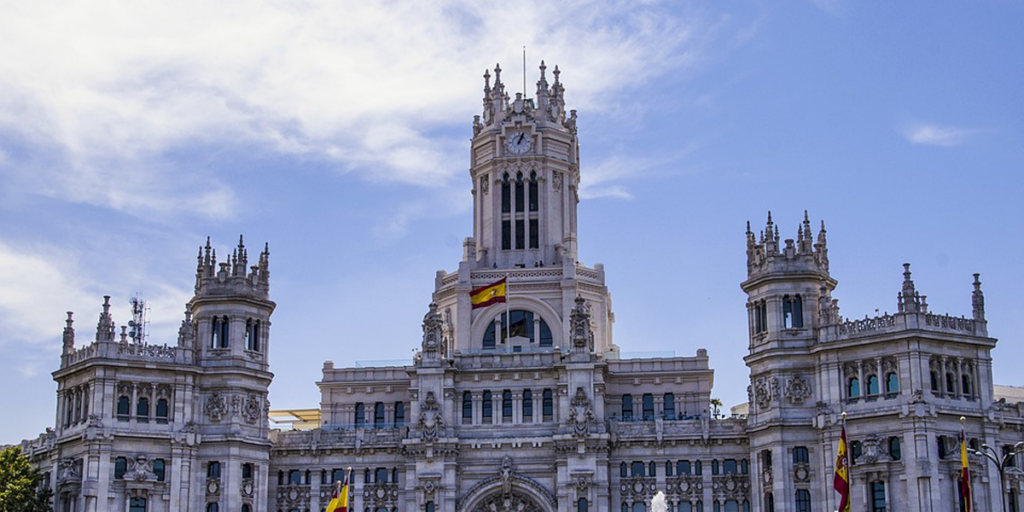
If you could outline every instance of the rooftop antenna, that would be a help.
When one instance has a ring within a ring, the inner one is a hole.
[[[129,300],[132,307],[132,320],[127,323],[130,329],[128,336],[132,339],[133,343],[144,343],[147,335],[146,330],[146,325],[148,322],[146,319],[148,307],[145,301],[140,298],[139,294],[135,294],[137,295]]]
[[[526,66],[526,47],[524,44],[523,49],[523,84],[524,82],[523,91],[523,96],[525,100],[527,93],[527,89]]]

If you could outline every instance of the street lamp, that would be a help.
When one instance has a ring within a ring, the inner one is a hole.
[[[1005,469],[1011,465],[1015,456],[1020,453],[1024,453],[1024,440],[1013,445],[1013,448],[1000,456],[996,450],[986,444],[981,445],[981,450],[974,450],[974,455],[979,456],[983,456],[993,462],[998,470],[1000,485],[1000,495],[1004,512],[1008,512],[1008,504],[1005,495],[1005,483],[1004,481]]]

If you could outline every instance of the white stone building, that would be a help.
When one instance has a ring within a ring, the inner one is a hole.
[[[118,338],[105,304],[94,341],[77,349],[69,315],[60,369],[53,373],[59,387],[56,428],[24,445],[35,463],[47,469],[59,511],[322,511],[333,482],[349,467],[355,468],[353,511],[647,511],[655,492],[662,489],[673,512],[833,511],[832,469],[843,410],[855,460],[852,470],[853,510],[956,511],[961,416],[971,445],[1002,447],[1024,440],[1024,404],[994,400],[990,354],[997,341],[988,336],[980,283],[975,275],[971,316],[933,314],[905,268],[895,314],[850,321],[839,314],[823,225],[815,235],[806,215],[796,240],[782,240],[771,219],[757,236],[747,228],[748,269],[742,288],[748,295],[750,394],[749,415],[720,416],[709,405],[714,378],[705,348],[685,357],[622,359],[612,336],[614,318],[604,267],[580,265],[577,253],[578,188],[581,178],[575,111],[566,111],[557,66],[549,85],[543,64],[534,99],[508,96],[496,65],[493,87],[486,73],[482,114],[474,119],[470,156],[474,228],[456,270],[437,274],[419,351],[410,366],[339,368],[326,361],[321,382],[321,429],[267,432],[266,391],[271,379],[266,353],[270,342],[269,251],[249,270],[243,243],[227,261],[219,264],[208,243],[200,254],[196,285],[177,343],[160,347]],[[995,467],[973,458],[975,510],[999,510],[1001,494],[1016,504],[1022,491],[1019,471],[1010,469],[1003,494]],[[506,277],[509,301],[473,310],[469,292]]]

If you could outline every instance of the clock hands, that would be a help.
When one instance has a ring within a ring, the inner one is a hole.
[[[516,142],[517,145],[521,143],[522,142],[524,137],[525,137],[525,133],[520,133],[520,135]]]

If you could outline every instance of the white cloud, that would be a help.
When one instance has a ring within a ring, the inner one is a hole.
[[[623,199],[632,199],[633,195],[617,182],[638,176],[657,172],[662,175],[680,173],[679,169],[672,167],[697,148],[697,143],[692,143],[671,154],[640,157],[625,156],[617,154],[584,171],[581,179],[580,190],[580,196],[585,199],[592,199],[606,197],[611,197]]]
[[[610,95],[693,63],[709,28],[697,14],[686,20],[669,14],[664,5],[587,1],[553,3],[540,0],[498,3],[460,1],[399,3],[310,1],[301,3],[212,3],[195,0],[180,2],[19,2],[6,8],[0,26],[0,132],[24,142],[34,155],[16,164],[23,184],[47,183],[40,193],[140,214],[190,211],[217,218],[232,215],[233,191],[222,177],[166,155],[186,146],[256,146],[266,151],[302,155],[334,162],[341,171],[362,173],[370,178],[433,186],[457,176],[465,166],[464,146],[437,139],[436,131],[461,124],[468,128],[481,95],[483,69],[498,61],[505,62],[504,80],[514,93],[522,82],[519,50],[525,43],[530,56],[529,89],[534,87],[537,60],[561,65],[571,107],[608,110]]]
[[[902,130],[902,135],[910,142],[914,144],[942,146],[954,146],[962,144],[978,132],[978,130],[939,126],[934,124],[921,123],[912,125],[907,127]]]
[[[77,347],[89,343],[95,336],[95,321],[101,309],[102,295],[110,290],[139,289],[145,292],[150,310],[149,322],[152,342],[159,344],[175,342],[174,335],[183,315],[184,305],[191,296],[190,290],[176,287],[139,275],[125,275],[121,282],[100,284],[84,277],[87,273],[82,271],[75,254],[63,249],[41,247],[29,249],[19,248],[0,242],[0,289],[13,291],[0,295],[0,329],[5,334],[0,342],[44,347],[47,352],[58,352],[67,311],[74,311]],[[111,301],[114,318],[118,325],[126,324],[131,317],[127,297],[113,297]]]

